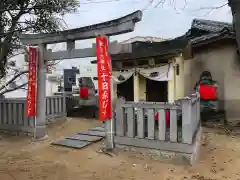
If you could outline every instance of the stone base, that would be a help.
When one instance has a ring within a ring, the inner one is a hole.
[[[129,146],[116,144],[116,149],[118,152],[129,151],[136,155],[136,158],[138,158],[142,156],[148,156],[154,160],[158,160],[165,163],[169,163],[179,165],[190,165],[192,166],[196,164],[198,160],[201,146],[201,140],[202,128],[200,127],[197,133],[193,143],[192,153],[182,153],[170,151],[165,151],[153,149],[150,149],[138,147]]]
[[[42,141],[47,140],[49,136],[46,134],[45,135],[45,136],[37,138],[34,137],[32,140],[36,142],[38,141]]]
[[[34,130],[34,139],[37,141],[41,141],[47,139],[48,137],[46,134],[46,126],[36,126],[36,128]]]
[[[56,122],[60,121],[64,122],[62,121],[67,121],[67,117],[66,114],[62,114],[64,115],[58,116],[48,117],[46,123],[46,125],[49,125]]]

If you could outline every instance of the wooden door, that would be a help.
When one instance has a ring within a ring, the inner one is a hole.
[[[166,81],[156,81],[148,79],[147,78],[146,85],[146,100],[152,102],[167,102],[168,100],[168,82]]]
[[[133,76],[126,81],[122,83],[117,85],[117,93],[118,97],[124,97],[126,101],[134,101],[134,93],[133,80]]]

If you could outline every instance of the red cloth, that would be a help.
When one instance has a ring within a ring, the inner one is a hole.
[[[83,87],[81,88],[80,89],[80,98],[88,98],[89,95],[88,88]]]
[[[200,83],[200,87],[199,91],[200,95],[200,99],[209,100],[216,100],[217,98],[217,94],[216,90],[217,92],[217,88],[216,86],[212,86],[201,84]]]
[[[169,110],[165,110],[165,122],[167,127],[169,122],[170,118],[170,115]],[[157,111],[155,114],[155,120],[158,121],[159,119],[159,114]]]

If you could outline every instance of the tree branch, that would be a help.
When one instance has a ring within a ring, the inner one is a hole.
[[[24,84],[18,86],[14,88],[8,89],[7,89],[4,91],[0,93],[0,96],[10,92],[12,92],[16,90],[20,89],[26,86],[28,83],[24,83]]]
[[[58,15],[63,15],[66,13],[76,12],[76,11],[80,4],[79,0],[55,0],[51,1],[47,0],[4,0],[0,5],[0,77],[4,76],[8,58],[15,50],[19,48],[20,43],[18,34],[30,32],[35,33],[48,32],[52,32],[60,29],[62,20],[58,18]],[[25,19],[23,24],[22,19]],[[26,13],[29,15],[25,17]]]
[[[12,83],[19,77],[24,74],[28,73],[28,70],[24,70],[26,71],[22,71],[20,72],[11,79],[4,85],[1,87],[0,88],[0,92],[2,90]]]
[[[202,16],[205,16],[211,13],[212,11],[220,9],[226,6],[228,6],[228,2],[225,3],[221,5],[217,6],[202,7],[193,11],[193,13],[196,12],[194,13],[201,11],[206,11],[204,10],[208,11]]]

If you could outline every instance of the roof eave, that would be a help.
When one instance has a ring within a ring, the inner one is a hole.
[[[235,40],[235,36],[233,35],[226,35],[222,36],[219,36],[209,39],[197,42],[198,43],[192,43],[192,47],[195,48],[201,47],[202,46],[208,44],[214,43],[214,42],[226,39],[230,39]]]

